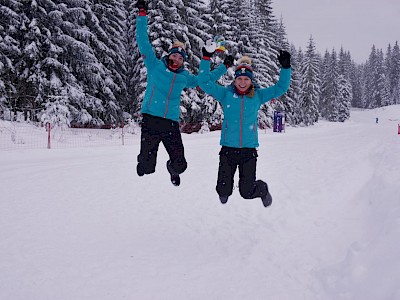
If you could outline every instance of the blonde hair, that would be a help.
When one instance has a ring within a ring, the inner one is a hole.
[[[251,61],[250,57],[246,56],[242,56],[237,62],[238,65],[246,64],[251,66],[252,64],[252,59]]]
[[[174,48],[181,48],[185,51],[186,50],[185,47],[184,43],[183,43],[179,41],[176,41],[172,44],[171,49]]]

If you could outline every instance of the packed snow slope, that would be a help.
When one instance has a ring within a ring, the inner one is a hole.
[[[172,187],[165,166],[168,154],[160,147],[156,173],[138,178],[135,170],[140,138],[133,146],[5,151],[0,153],[0,300],[74,300],[235,299],[333,299],[375,300],[400,299],[400,241],[400,136],[398,132],[400,109],[398,105],[373,110],[352,111],[350,120],[343,123],[320,122],[308,128],[287,128],[286,133],[259,132],[260,142],[257,177],[268,181],[273,199],[272,207],[264,208],[260,199],[243,200],[236,189],[226,205],[220,204],[215,189],[218,165],[219,133],[183,135],[188,165],[180,187]]]

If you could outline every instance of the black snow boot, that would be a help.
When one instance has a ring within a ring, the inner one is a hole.
[[[219,197],[220,201],[222,204],[226,204],[228,200],[229,196],[225,196],[221,195]]]
[[[139,162],[137,165],[137,173],[139,177],[144,176],[145,173],[141,164]]]
[[[174,186],[179,186],[180,184],[180,178],[179,174],[174,172],[172,168],[171,169],[170,161],[167,161],[167,169],[170,174],[170,178],[171,182]]]
[[[180,184],[180,178],[179,174],[170,174],[171,183],[175,186],[179,186]]]
[[[260,195],[262,202],[265,208],[271,205],[272,203],[272,197],[270,193],[269,192],[267,183],[263,183],[265,186],[265,190],[262,191]]]

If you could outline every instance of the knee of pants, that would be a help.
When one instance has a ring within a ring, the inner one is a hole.
[[[250,199],[254,198],[254,194],[256,186],[255,186],[254,182],[243,181],[239,181],[239,191],[241,196],[245,199]]]

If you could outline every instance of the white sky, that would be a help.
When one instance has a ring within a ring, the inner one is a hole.
[[[273,11],[277,18],[283,17],[283,21],[285,25],[288,38],[297,48],[300,47],[304,50],[312,34],[318,51],[323,55],[327,48],[330,52],[334,47],[337,52],[342,47],[350,52],[354,61],[358,63],[364,63],[368,58],[373,44],[378,48],[382,48],[385,54],[389,43],[393,46],[396,41],[400,42],[400,2],[397,0],[383,0],[379,1],[363,0],[303,0],[299,1],[287,0],[275,0],[273,3]]]

